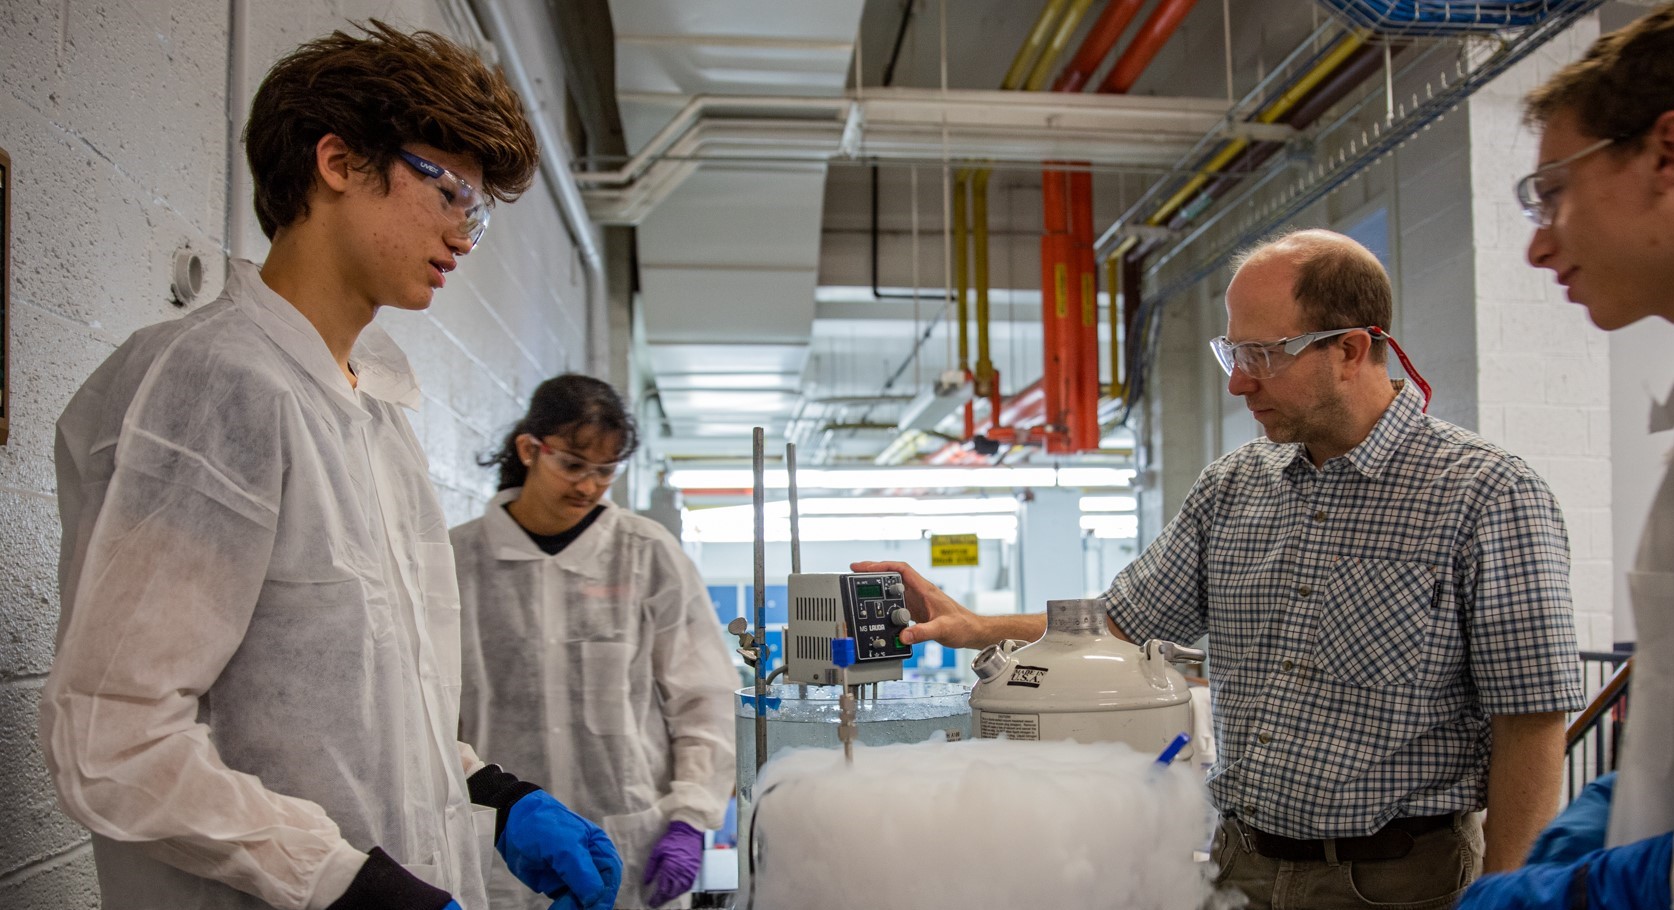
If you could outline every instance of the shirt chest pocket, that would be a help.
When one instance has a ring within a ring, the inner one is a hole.
[[[1352,685],[1373,688],[1402,684],[1411,680],[1422,661],[1425,637],[1438,583],[1437,569],[1421,562],[1367,559],[1343,559],[1337,564],[1327,583],[1319,632],[1320,668],[1326,673]]]

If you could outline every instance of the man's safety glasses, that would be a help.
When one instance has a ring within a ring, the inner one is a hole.
[[[564,479],[571,483],[579,483],[591,479],[602,484],[611,484],[625,469],[628,462],[622,461],[605,464],[596,464],[577,457],[565,451],[549,445],[530,434],[525,434],[537,447],[542,455],[546,456]]]
[[[1230,376],[1236,367],[1252,379],[1268,379],[1278,375],[1294,363],[1297,358],[1308,346],[1325,339],[1357,331],[1375,331],[1375,327],[1354,327],[1306,333],[1270,342],[1251,341],[1232,343],[1224,335],[1211,340],[1211,347],[1222,369]]]
[[[398,150],[399,156],[409,165],[432,182],[441,193],[445,209],[460,214],[461,220],[456,229],[458,234],[468,239],[473,248],[479,243],[488,225],[494,200],[451,171],[406,150]]]
[[[1555,216],[1558,203],[1568,182],[1570,165],[1581,159],[1615,143],[1617,139],[1602,139],[1565,158],[1544,165],[1523,177],[1516,183],[1516,195],[1525,216],[1539,228],[1545,229],[1550,227]]]

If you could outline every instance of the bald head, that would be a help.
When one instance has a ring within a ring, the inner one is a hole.
[[[1244,252],[1234,261],[1239,272],[1248,267],[1288,266],[1294,277],[1292,294],[1310,331],[1375,325],[1388,330],[1392,314],[1392,287],[1387,273],[1375,255],[1348,236],[1325,230],[1310,229],[1291,232]],[[1375,363],[1385,361],[1387,342],[1375,341],[1370,352]]]

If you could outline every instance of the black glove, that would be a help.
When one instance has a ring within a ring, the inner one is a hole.
[[[459,906],[446,891],[435,887],[411,874],[378,846],[369,850],[369,857],[342,896],[328,906],[325,910],[456,910]]]

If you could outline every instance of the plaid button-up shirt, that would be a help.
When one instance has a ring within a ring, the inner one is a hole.
[[[1301,839],[1368,835],[1394,818],[1480,809],[1486,797],[1490,715],[1575,710],[1583,705],[1568,578],[1568,541],[1559,508],[1546,483],[1519,459],[1463,429],[1422,414],[1420,396],[1408,383],[1359,446],[1315,469],[1301,445],[1254,441],[1209,465],[1162,536],[1115,578],[1106,595],[1110,617],[1130,638],[1189,642],[1208,634],[1218,759],[1208,781],[1216,807],[1264,831]]]

